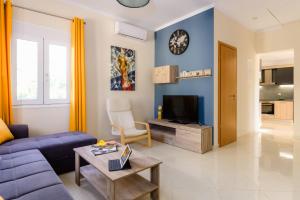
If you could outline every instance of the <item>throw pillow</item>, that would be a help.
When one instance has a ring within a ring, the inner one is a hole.
[[[7,126],[1,118],[0,119],[0,144],[1,144],[7,141],[14,139],[14,137],[10,131]]]

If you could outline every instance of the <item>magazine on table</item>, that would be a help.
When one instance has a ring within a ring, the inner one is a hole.
[[[117,152],[118,151],[117,144],[111,144],[113,145],[108,145],[101,147],[96,145],[92,145],[92,147],[91,151],[95,156],[100,155],[106,154],[114,152]]]

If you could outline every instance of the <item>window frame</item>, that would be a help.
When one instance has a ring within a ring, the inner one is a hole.
[[[71,42],[70,35],[65,31],[58,30],[46,27],[23,22],[15,21],[13,25],[14,25],[14,29],[12,37],[11,47],[11,68],[12,72],[11,74],[12,78],[11,82],[12,88],[12,94],[13,106],[20,106],[37,105],[44,106],[64,104],[70,104],[70,90],[71,68]],[[38,41],[38,91],[38,95],[36,100],[18,100],[17,97],[17,39],[22,39],[30,41]],[[66,87],[66,99],[50,99],[50,81],[47,77],[49,73],[49,44],[58,45],[62,45],[67,47],[67,64],[66,75],[67,73],[66,82],[67,82]]]

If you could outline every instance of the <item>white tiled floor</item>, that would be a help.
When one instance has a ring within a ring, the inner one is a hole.
[[[245,136],[238,138],[238,142],[202,155],[188,151],[165,144],[154,142],[153,148],[147,148],[137,144],[132,147],[139,150],[145,154],[153,156],[163,161],[161,168],[161,199],[172,200],[253,200],[300,200],[300,141],[292,140],[292,128],[281,126],[276,131],[272,125],[265,125],[260,134],[254,134]],[[99,195],[88,183],[84,183],[81,189],[74,184],[74,172],[60,176],[75,200],[92,199],[102,199]],[[141,175],[149,176],[148,171]]]

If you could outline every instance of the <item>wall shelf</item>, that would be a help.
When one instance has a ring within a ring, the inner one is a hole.
[[[178,80],[193,79],[198,78],[203,78],[212,77],[212,69],[210,68],[205,68],[207,69],[202,69],[190,71],[183,71],[178,74],[180,75],[175,78]]]
[[[197,76],[183,77],[176,77],[176,79],[183,80],[190,79],[201,78],[205,78],[212,77],[212,75],[204,75],[202,76]]]
[[[156,84],[163,84],[172,83],[176,83],[177,81],[176,77],[178,76],[178,66],[176,65],[165,65],[167,66],[163,66],[155,67],[153,70],[153,83]]]

